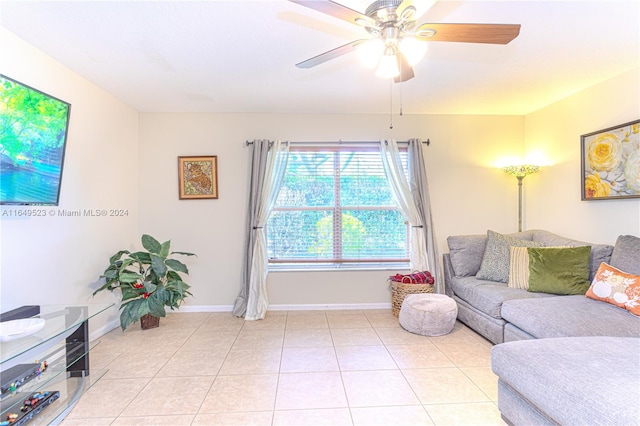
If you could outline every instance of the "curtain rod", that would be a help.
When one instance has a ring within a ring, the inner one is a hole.
[[[336,141],[318,141],[314,142],[308,141],[292,141],[288,143],[299,145],[300,144],[336,144],[334,143],[341,144],[356,144],[365,143],[372,144],[376,144],[380,141],[345,141],[340,140]],[[253,145],[253,141],[245,140],[245,146]],[[430,141],[431,140],[427,139],[421,142],[428,146],[430,145]],[[407,144],[409,141],[397,141],[397,143],[403,144]]]

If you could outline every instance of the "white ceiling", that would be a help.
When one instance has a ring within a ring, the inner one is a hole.
[[[438,1],[418,22],[451,23],[503,23],[523,25],[519,36],[508,45],[432,42],[423,61],[414,67],[416,78],[398,85],[374,76],[374,71],[364,68],[353,53],[310,69],[297,69],[294,64],[368,34],[362,28],[287,1],[99,1],[0,1],[1,25],[141,112],[289,112],[312,113],[389,113],[391,99],[396,110],[402,102],[404,113],[455,114],[527,114],[589,86],[640,65],[640,1]],[[337,0],[344,5],[363,12],[372,0]]]

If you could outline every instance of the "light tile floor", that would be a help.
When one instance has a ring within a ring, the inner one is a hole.
[[[504,425],[497,409],[497,378],[490,370],[490,343],[460,323],[447,336],[425,337],[409,333],[402,329],[389,310],[353,310],[349,311],[272,311],[261,321],[247,322],[228,313],[173,313],[162,319],[159,328],[143,331],[136,325],[123,332],[118,328],[100,338],[100,342],[90,354],[92,370],[109,370],[80,400],[64,421],[62,426],[119,425],[419,425]]]

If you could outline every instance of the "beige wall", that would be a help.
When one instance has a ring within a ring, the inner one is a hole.
[[[636,68],[544,108],[525,117],[525,140],[527,156],[536,159],[541,158],[547,165],[540,172],[525,179],[527,226],[531,228],[543,228],[566,236],[593,242],[613,244],[619,234],[640,235],[640,199],[581,201],[580,135],[640,119],[640,70]]]
[[[132,248],[138,233],[138,113],[112,96],[0,27],[0,72],[24,83],[71,103],[71,118],[63,174],[59,207],[46,208],[46,212],[54,216],[13,218],[4,216],[0,219],[1,264],[0,281],[1,310],[5,311],[26,304],[62,304],[112,302],[116,297],[109,295],[92,298],[91,282],[95,282],[106,266],[111,255],[121,248]],[[127,209],[129,214],[124,217],[58,217],[60,211],[77,209]],[[2,206],[1,212],[34,208]],[[109,319],[103,315],[99,324],[118,316],[114,309]]]
[[[140,114],[0,27],[0,72],[72,103],[72,119],[64,174],[60,209],[127,208],[129,215],[123,218],[82,218],[2,219],[0,226],[2,311],[27,303],[79,303],[116,300],[111,294],[91,299],[91,284],[103,269],[107,257],[120,248],[137,248],[140,233],[149,233],[162,240],[172,239],[174,249],[198,253],[198,259],[188,258],[194,297],[188,300],[186,309],[226,309],[234,302],[240,283],[249,153],[243,141],[261,138],[306,141],[430,138],[431,146],[425,148],[429,182],[440,251],[445,252],[447,235],[517,230],[517,187],[515,179],[504,174],[497,166],[530,157],[545,157],[549,165],[525,180],[525,228],[545,228],[566,236],[611,244],[619,233],[640,234],[639,200],[580,202],[579,135],[639,118],[637,69],[526,116],[407,115],[394,118],[394,129],[390,131],[388,115],[172,114]],[[345,272],[303,272],[277,272],[269,276],[269,293],[272,305],[312,305],[387,304],[390,300],[385,280],[391,271]],[[178,200],[177,157],[181,155],[218,155],[219,164],[219,200]]]
[[[196,252],[199,258],[189,260],[194,297],[187,300],[193,309],[204,306],[233,304],[240,286],[249,159],[249,151],[245,146],[245,140],[264,138],[300,141],[406,139],[416,137],[432,140],[431,146],[425,148],[430,189],[440,247],[444,249],[446,236],[455,233],[483,233],[489,228],[504,232],[513,232],[517,224],[515,214],[516,198],[511,196],[513,183],[494,164],[503,156],[522,156],[524,118],[517,116],[431,116],[408,115],[396,118],[393,131],[389,129],[388,115],[188,114],[156,114],[140,113],[140,230],[164,239],[172,239],[176,249]],[[325,305],[367,303],[371,304],[390,303],[386,280],[391,271],[347,272],[320,272],[304,271],[271,273],[268,282],[270,302],[274,305]],[[182,155],[217,155],[219,167],[219,200],[178,200],[177,157]]]

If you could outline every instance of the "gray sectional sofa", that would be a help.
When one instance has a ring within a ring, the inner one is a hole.
[[[463,235],[448,237],[449,253],[444,255],[445,291],[458,303],[458,319],[495,344],[492,350],[492,369],[499,378],[499,408],[505,422],[516,425],[548,424],[587,425],[640,425],[640,318],[617,306],[586,297],[582,294],[563,295],[535,292],[509,287],[507,283],[478,278],[477,274],[486,275],[483,259],[488,239],[487,235]],[[615,246],[589,243],[568,239],[543,230],[532,230],[508,235],[522,241],[521,245],[565,247],[591,246],[588,280],[593,279],[602,261],[631,274],[640,275],[640,238],[632,236],[619,236]]]
[[[498,377],[498,407],[505,422],[511,425],[637,426],[640,422],[640,338],[599,337],[574,337],[516,341],[497,345],[492,348],[492,369]]]

